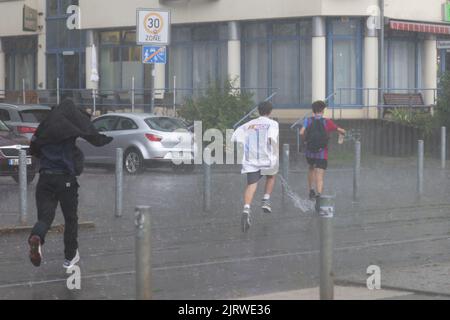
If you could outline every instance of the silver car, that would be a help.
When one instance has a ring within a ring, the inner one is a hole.
[[[94,125],[100,132],[115,139],[109,144],[102,147],[95,147],[91,145],[83,139],[78,139],[77,144],[84,154],[86,163],[97,164],[114,164],[116,157],[116,149],[121,147],[124,151],[124,169],[131,174],[136,174],[143,170],[145,166],[163,162],[168,163],[180,162],[181,158],[184,164],[180,165],[173,165],[174,169],[192,170],[193,165],[187,164],[193,162],[193,152],[194,148],[193,133],[189,131],[187,125],[183,120],[176,118],[150,114],[128,113],[109,113],[93,120]]]
[[[34,133],[41,122],[47,117],[51,110],[51,108],[47,106],[39,105],[17,105],[2,103],[0,103],[0,120],[4,122],[7,126],[17,134],[26,137],[30,141]]]

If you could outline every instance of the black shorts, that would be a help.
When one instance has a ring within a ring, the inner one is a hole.
[[[308,158],[307,156],[307,163],[308,163],[310,167],[318,168],[321,169],[326,170],[328,165],[328,161],[324,159],[320,159]]]
[[[258,182],[263,176],[261,173],[261,171],[255,171],[257,172],[253,172],[247,173],[247,184],[250,185]],[[268,176],[269,178],[269,175]]]

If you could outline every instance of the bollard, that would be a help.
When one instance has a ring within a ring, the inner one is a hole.
[[[203,208],[204,212],[209,212],[211,209],[211,165],[207,159],[204,159],[203,164]],[[210,152],[208,148],[206,148],[204,153],[206,156],[206,154],[210,155]]]
[[[22,87],[23,101],[24,106],[26,103],[26,92],[25,79],[22,79]]]
[[[444,169],[446,168],[446,127],[441,127],[441,168]]]
[[[59,107],[60,101],[60,80],[58,76],[56,84],[56,92],[57,104]]]
[[[93,105],[93,114],[95,117],[96,113],[96,96],[95,89],[92,89],[92,93]]]
[[[418,144],[418,156],[417,177],[417,194],[419,198],[422,196],[423,192],[423,180],[424,160],[424,141],[419,139]]]
[[[151,279],[151,220],[150,207],[146,206],[136,206],[135,213],[136,218],[135,222],[136,226],[135,246],[136,290],[136,300],[149,300],[152,298]]]
[[[20,205],[19,203],[20,209],[20,218],[19,222],[23,225],[27,222],[27,156],[25,150],[19,149],[19,182],[20,192],[19,199]]]
[[[123,208],[123,149],[117,147],[116,152],[116,158],[115,181],[116,190],[115,209],[115,215],[116,217],[120,217],[122,216]]]
[[[282,167],[282,176],[285,181],[285,182],[287,185],[289,181],[288,177],[289,173],[289,155],[290,157],[289,150],[289,144],[284,144],[283,147]],[[283,185],[282,190],[282,197],[284,203],[286,192],[285,187]]]
[[[320,247],[320,300],[334,300],[334,276],[332,268],[333,264],[333,249],[334,245],[333,240],[333,229],[334,207],[334,196],[321,196],[320,201],[319,223]]]
[[[132,77],[132,86],[131,95],[132,113],[134,113],[135,109],[135,77]]]
[[[353,172],[354,173],[353,178],[353,202],[358,202],[359,198],[360,175],[361,155],[361,142],[359,141],[355,141],[354,169]]]

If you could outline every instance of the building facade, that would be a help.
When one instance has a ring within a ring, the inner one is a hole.
[[[304,115],[313,100],[328,99],[329,104],[339,110],[339,117],[352,118],[377,117],[377,106],[380,102],[380,90],[396,92],[421,91],[426,104],[434,103],[439,74],[450,66],[446,47],[438,47],[438,42],[450,38],[450,26],[445,16],[445,0],[315,0],[132,0],[122,1],[100,0],[0,0],[0,92],[21,90],[24,86],[29,90],[55,89],[58,84],[61,89],[97,88],[101,90],[128,90],[134,78],[136,88],[178,88],[179,101],[190,92],[207,87],[212,80],[222,83],[231,78],[234,85],[252,91],[256,101],[263,100],[275,91],[276,116],[282,119],[292,119]],[[168,47],[168,64],[156,65],[155,82],[151,79],[150,66],[142,64],[141,49],[136,43],[136,8],[162,8],[171,10],[171,43]],[[92,44],[98,49],[97,60],[100,82],[91,82]],[[379,10],[384,1],[384,53],[379,52],[381,45],[379,20],[373,17]],[[36,10],[34,31],[26,31],[27,12],[23,6]],[[79,19],[72,17],[79,7]],[[71,31],[70,23],[78,26]]]

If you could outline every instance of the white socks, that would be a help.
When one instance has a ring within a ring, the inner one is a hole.
[[[250,209],[250,205],[246,204],[245,206],[244,204],[244,209]]]
[[[270,198],[270,194],[265,194],[263,198],[263,200],[269,200]]]

